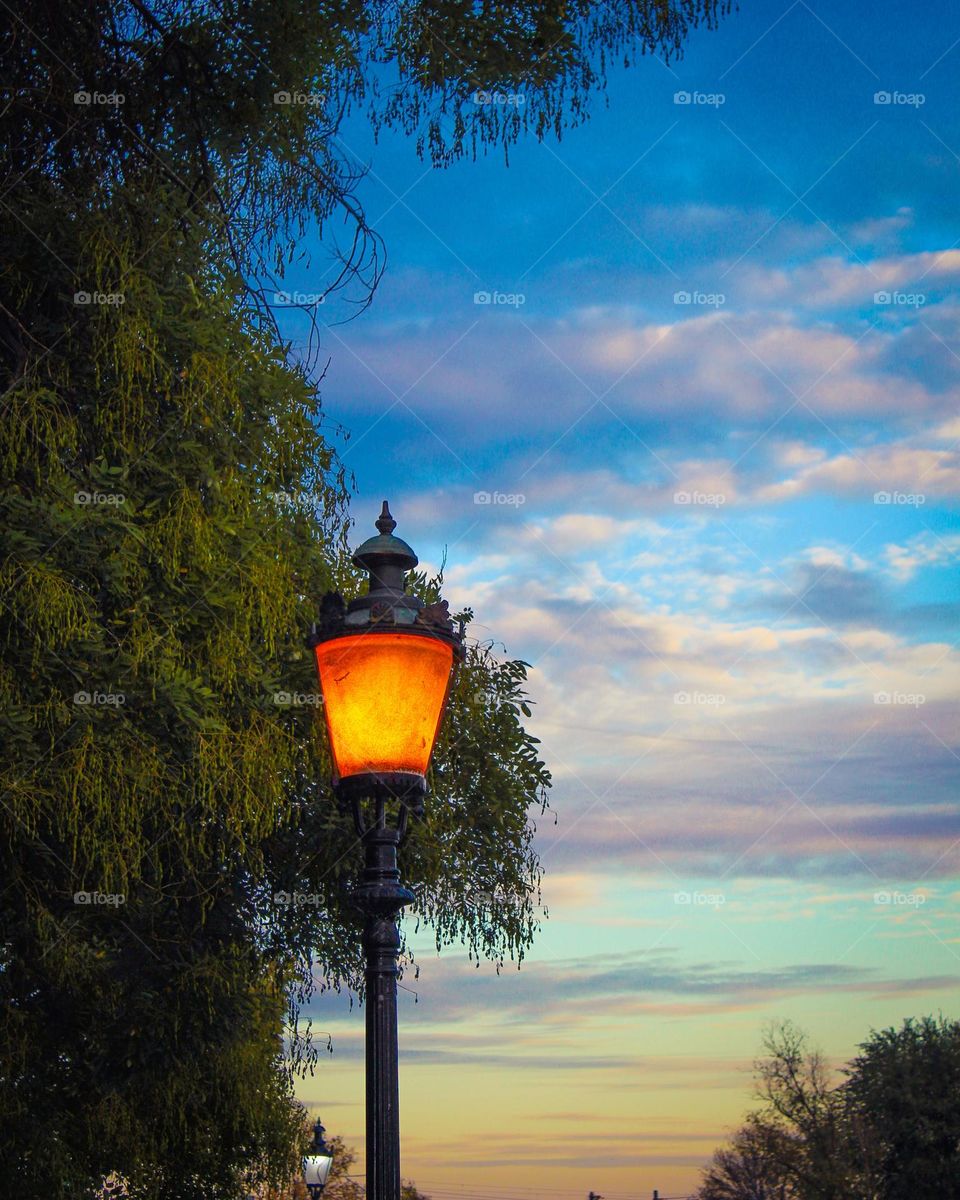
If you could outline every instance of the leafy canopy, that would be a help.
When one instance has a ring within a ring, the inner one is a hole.
[[[788,1021],[769,1028],[764,1042],[765,1054],[756,1065],[757,1094],[764,1104],[734,1135],[728,1147],[718,1148],[705,1172],[696,1200],[912,1200],[916,1197],[960,1198],[960,1022],[927,1016],[919,1019],[906,1018],[901,1027],[875,1031],[859,1047],[860,1052],[839,1073],[829,1070],[822,1055],[810,1046],[806,1034]]]
[[[4,743],[0,801],[0,1176],[19,1197],[78,1196],[115,1170],[140,1197],[239,1197],[254,1182],[287,1180],[303,1146],[291,1078],[317,1061],[299,1011],[315,986],[359,988],[358,924],[344,891],[356,868],[354,834],[328,797],[329,759],[315,705],[312,664],[301,644],[323,591],[362,586],[346,557],[349,486],[320,397],[321,374],[281,340],[266,297],[314,227],[330,254],[328,290],[360,283],[360,304],[370,300],[383,252],[354,195],[355,174],[336,138],[346,114],[359,108],[377,128],[400,125],[438,165],[483,146],[510,144],[527,127],[540,136],[581,119],[611,55],[673,52],[696,21],[713,22],[719,3],[557,4],[194,3],[189,0],[30,0],[4,44],[3,205],[0,223],[0,644],[0,724]],[[462,938],[477,958],[521,958],[536,931],[539,871],[529,813],[543,803],[550,776],[523,722],[526,666],[474,641],[456,687],[433,771],[431,806],[402,851],[404,876],[422,886],[418,915],[435,929],[438,947]],[[523,113],[473,103],[476,88],[524,90]],[[321,97],[318,103],[282,103],[283,91]],[[431,600],[439,583],[419,577],[413,586]],[[277,902],[300,893],[310,904]]]

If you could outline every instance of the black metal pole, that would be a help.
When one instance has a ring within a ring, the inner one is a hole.
[[[398,959],[400,940],[397,919],[403,906],[415,900],[414,893],[401,885],[397,863],[397,848],[405,830],[406,810],[402,808],[399,828],[387,827],[384,800],[376,800],[374,822],[364,825],[356,808],[355,813],[365,848],[365,869],[354,898],[366,917],[364,929],[366,1032],[366,1200],[400,1200],[400,1157],[397,998]]]

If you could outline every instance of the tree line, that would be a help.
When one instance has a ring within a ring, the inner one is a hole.
[[[716,1151],[694,1200],[960,1200],[960,1022],[926,1015],[871,1034],[839,1072],[831,1070],[822,1053],[812,1047],[806,1034],[788,1021],[769,1028],[764,1040],[764,1054],[755,1065],[756,1096],[760,1103],[724,1147]]]

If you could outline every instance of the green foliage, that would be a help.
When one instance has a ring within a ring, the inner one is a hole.
[[[333,1156],[333,1161],[324,1193],[326,1200],[363,1200],[364,1190],[355,1177],[362,1172],[362,1167],[358,1164],[356,1151],[345,1143],[342,1137],[336,1135],[326,1141]]]
[[[115,1170],[133,1180],[149,1174],[153,1195],[199,1196],[242,1186],[235,1162],[256,1157],[275,1175],[288,1166],[292,1113],[280,1031],[286,1004],[292,1021],[314,985],[361,988],[357,920],[343,889],[357,867],[352,829],[328,798],[329,761],[316,708],[276,700],[316,692],[313,665],[301,643],[323,591],[343,578],[346,487],[323,430],[317,390],[272,347],[265,331],[177,231],[137,244],[121,209],[110,209],[83,248],[92,291],[136,274],[123,306],[94,306],[43,355],[33,359],[7,396],[14,415],[0,433],[10,475],[0,498],[2,521],[0,722],[5,730],[0,859],[9,904],[0,916],[3,1074],[0,1164],[28,1195],[47,1178],[50,1130],[62,1150],[64,1187]],[[405,870],[430,891],[438,942],[461,936],[488,956],[520,955],[534,932],[532,897],[538,875],[526,813],[549,780],[514,712],[524,670],[474,646],[458,689],[484,686],[500,712],[455,702],[436,774],[431,816],[410,837]],[[476,872],[501,878],[509,891],[493,921],[458,905],[465,878]],[[75,251],[56,212],[47,233],[58,258]],[[27,278],[55,266],[20,247],[19,265]],[[281,892],[311,894],[316,905],[278,907],[271,898]],[[300,1036],[293,1045],[294,1065],[311,1066],[311,1045]],[[448,850],[465,813],[474,831]],[[309,500],[290,504],[283,498],[293,487]],[[160,200],[151,232],[164,225]]]
[[[84,1195],[115,1171],[143,1198],[239,1197],[252,1185],[281,1186],[296,1166],[301,1116],[292,1101],[292,1075],[317,1061],[299,1011],[315,986],[361,989],[357,919],[344,890],[356,868],[353,831],[328,798],[329,759],[315,706],[280,701],[317,690],[303,636],[329,586],[350,594],[360,584],[346,557],[348,481],[332,447],[315,374],[280,341],[265,297],[314,227],[334,254],[328,290],[359,282],[366,303],[380,271],[380,247],[351,191],[356,176],[337,151],[336,133],[351,106],[365,105],[374,126],[401,124],[439,164],[483,145],[506,145],[530,125],[539,136],[580,119],[610,53],[675,49],[688,28],[722,9],[707,0],[604,5],[328,4],[114,0],[33,0],[4,51],[4,217],[0,229],[0,480],[0,724],[4,748],[0,794],[0,1179],[22,1199]],[[433,801],[403,850],[403,871],[421,887],[417,916],[433,925],[440,946],[462,938],[479,959],[521,958],[536,930],[539,873],[528,812],[542,805],[550,777],[526,729],[525,666],[472,643],[433,765]],[[472,90],[495,85],[525,90],[525,112],[473,104]],[[275,103],[281,91],[324,97],[318,104]],[[274,904],[276,893],[308,893],[311,905]],[[432,598],[439,583],[419,577],[413,586]],[[345,223],[347,239],[335,250],[336,217]]]
[[[376,87],[381,76],[374,74],[368,113],[375,128],[399,126],[416,139],[417,152],[440,166],[493,145],[505,151],[522,135],[556,136],[588,119],[588,100],[603,88],[610,63],[634,64],[643,54],[658,54],[666,63],[679,55],[690,32],[700,23],[711,29],[720,16],[731,11],[731,0],[576,0],[560,3],[555,0],[489,0],[481,5],[462,0],[405,0],[384,8],[364,43],[373,61],[384,65],[386,86]]]
[[[948,1200],[960,1198],[960,1022],[926,1016],[918,1020],[906,1019],[900,1029],[873,1031],[849,1066],[845,1091],[853,1110],[869,1135],[869,1144],[876,1150],[878,1172],[883,1180],[882,1200],[912,1200],[919,1195]]]
[[[360,172],[336,139],[347,114],[362,111],[374,129],[399,128],[412,136],[419,154],[439,166],[490,147],[506,149],[522,135],[555,136],[587,119],[590,94],[603,88],[610,63],[630,63],[648,52],[672,60],[695,26],[712,27],[731,7],[730,0],[562,0],[472,3],[467,0],[405,0],[389,5],[340,0],[303,5],[296,0],[219,0],[215,7],[200,0],[30,0],[28,24],[10,56],[3,124],[11,178],[37,170],[26,206],[17,205],[20,236],[30,236],[33,195],[52,186],[75,196],[74,209],[82,212],[92,188],[113,196],[130,185],[174,193],[184,221],[197,222],[249,287],[264,321],[272,321],[266,299],[286,265],[309,261],[301,246],[306,229],[330,233],[327,292],[361,282],[357,303],[367,304],[382,267],[382,247],[351,190]],[[123,104],[75,104],[77,91],[123,96]],[[494,103],[477,103],[477,91],[497,95]],[[285,94],[302,102],[276,103]]]
[[[957,1200],[960,1189],[960,1022],[925,1017],[905,1020],[901,1029],[874,1031],[842,1073],[845,1079],[828,1070],[821,1054],[810,1048],[805,1034],[788,1021],[771,1027],[764,1040],[765,1056],[756,1063],[757,1092],[765,1107],[750,1116],[728,1146],[718,1150],[704,1173],[697,1200],[913,1200],[918,1196]]]

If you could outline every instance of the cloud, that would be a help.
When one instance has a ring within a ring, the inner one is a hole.
[[[942,420],[957,409],[957,364],[947,350],[957,323],[952,309],[932,302],[923,312],[894,306],[871,323],[807,320],[800,311],[750,304],[672,306],[669,316],[655,317],[635,307],[586,305],[558,315],[478,310],[465,299],[462,313],[449,312],[431,324],[333,334],[331,384],[350,394],[357,419],[407,414],[476,471],[492,442],[528,469],[534,462],[575,452],[582,467],[616,444],[618,456],[633,450],[656,479],[658,462],[648,455],[714,446],[734,428],[763,432],[775,422],[780,437],[792,430],[823,433],[823,421],[846,436],[884,416],[897,428],[917,419]],[[956,271],[960,251],[876,261],[876,279],[889,282],[925,268],[931,278]],[[857,292],[864,285],[851,277],[864,269],[828,260],[832,287]],[[791,274],[778,285],[790,295],[804,294],[803,282]]]
[[[852,261],[837,254],[820,257],[792,268],[748,265],[741,274],[739,294],[757,306],[788,303],[793,311],[850,309],[872,311],[878,319],[933,304],[938,295],[960,280],[960,250],[948,249]],[[874,238],[885,228],[888,234],[897,226],[897,218],[882,223],[871,223]],[[862,225],[859,232],[868,233],[871,225]],[[902,297],[887,296],[883,293],[902,293]]]
[[[762,966],[733,961],[691,960],[672,947],[647,952],[634,950],[561,959],[529,958],[521,971],[502,975],[476,969],[463,955],[421,960],[416,1012],[406,1019],[404,1060],[428,1065],[456,1063],[553,1072],[598,1072],[691,1073],[691,1063],[662,1056],[632,1053],[622,1048],[604,1055],[585,1049],[581,1038],[569,1036],[573,1027],[630,1022],[636,1017],[656,1011],[690,1019],[709,1013],[756,1010],[805,994],[909,994],[957,988],[958,973],[902,979],[876,968],[831,961]],[[319,1022],[344,1009],[342,1000],[319,999],[310,1006]],[[353,1055],[360,1044],[356,1036],[349,1045]]]
[[[819,449],[812,450],[804,463],[798,450],[792,463],[788,457],[785,465],[799,467],[790,477],[761,486],[750,496],[753,503],[783,502],[804,495],[828,493],[855,496],[867,501],[877,496],[881,504],[907,504],[920,508],[937,498],[960,498],[960,450],[916,447],[900,443],[885,446],[861,447],[828,457]]]
[[[960,558],[960,534],[951,534],[941,537],[926,531],[916,535],[903,545],[894,543],[887,545],[884,552],[890,571],[895,578],[903,581],[911,579],[920,568],[933,566],[938,567],[954,563]]]
[[[790,573],[788,589],[765,595],[759,603],[760,609],[778,621],[798,611],[806,618],[812,617],[826,627],[844,627],[849,626],[874,627],[885,618],[889,610],[889,602],[876,576],[867,570],[852,570],[837,562],[821,560],[796,564]],[[750,606],[756,611],[758,601]]]

